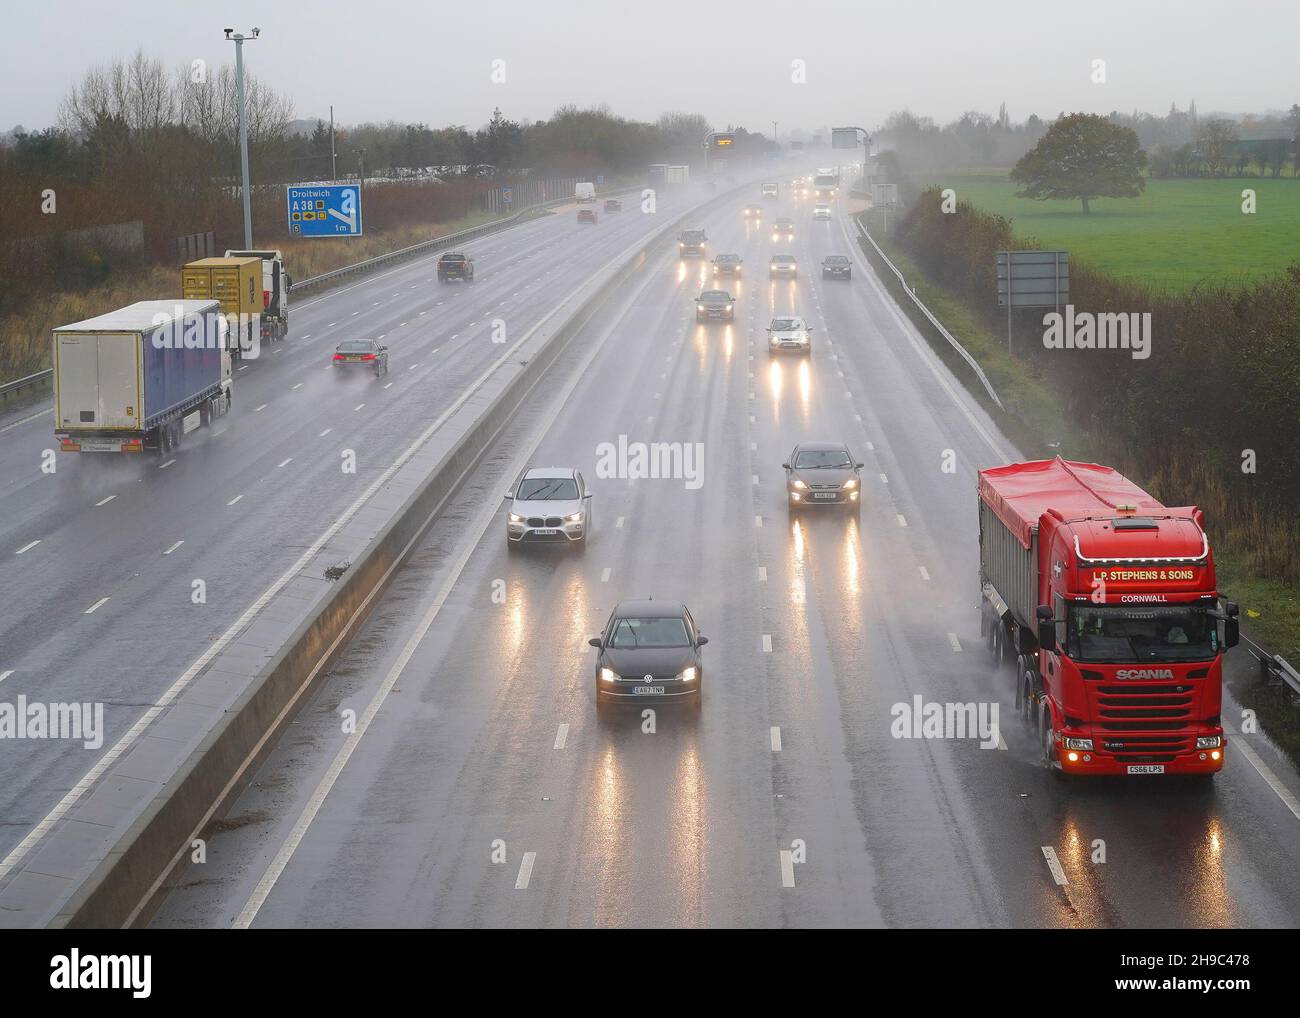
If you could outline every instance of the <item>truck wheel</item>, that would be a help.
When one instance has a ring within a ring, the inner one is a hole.
[[[1040,740],[1044,764],[1049,768],[1053,768],[1055,763],[1055,743],[1052,717],[1049,703],[1045,699],[1041,706],[1039,726]]]
[[[1016,705],[1026,729],[1033,728],[1037,705],[1035,701],[1035,671],[1027,667],[1021,674],[1017,689],[1017,696]]]

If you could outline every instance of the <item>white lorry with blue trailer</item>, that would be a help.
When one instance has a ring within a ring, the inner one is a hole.
[[[55,431],[62,452],[171,453],[187,434],[225,414],[231,405],[233,388],[229,328],[217,300],[145,300],[100,316],[52,330]]]

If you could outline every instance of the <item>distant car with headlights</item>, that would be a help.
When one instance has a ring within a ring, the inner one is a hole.
[[[844,443],[822,442],[806,442],[795,446],[787,462],[782,464],[786,474],[787,503],[791,513],[810,507],[832,506],[845,507],[860,513],[861,478],[859,472],[865,464],[856,461]]]
[[[787,253],[779,253],[771,256],[769,264],[769,278],[785,277],[792,278],[797,277],[797,263],[794,255]]]
[[[696,299],[696,322],[715,321],[723,321],[730,322],[734,320],[734,299],[726,290],[704,290]]]
[[[775,220],[773,227],[773,239],[793,239],[795,232],[794,220],[782,217]]]
[[[831,205],[824,203],[819,203],[814,206],[812,216],[814,220],[830,221],[831,217]]]
[[[440,283],[453,279],[460,279],[466,282],[474,282],[474,265],[473,260],[463,253],[455,252],[447,252],[440,256],[437,263],[437,278]]]
[[[588,208],[584,208],[577,211],[577,222],[582,223],[597,224],[597,218],[595,210]]]
[[[580,472],[570,467],[537,467],[526,470],[514,490],[506,493],[505,497],[509,502],[506,517],[506,533],[509,550],[513,551],[526,544],[572,544],[585,549],[591,525],[590,493]]]
[[[744,208],[744,218],[747,220],[761,220],[762,216],[762,207],[758,205],[749,205]]]
[[[332,360],[336,373],[340,370],[369,369],[377,378],[388,374],[388,348],[375,339],[354,339],[341,341],[336,347]]]
[[[714,274],[719,276],[726,275],[737,277],[741,276],[743,260],[737,253],[720,253],[714,257],[712,262]]]
[[[811,338],[812,328],[801,316],[785,315],[773,318],[767,328],[769,354],[791,352],[811,354]]]
[[[825,256],[821,265],[823,279],[832,278],[851,279],[852,273],[852,263],[846,255],[837,255],[833,254]]]
[[[603,207],[605,212],[621,212],[623,208],[622,200],[617,198],[607,198],[604,202]]]
[[[679,258],[701,258],[706,256],[707,238],[705,231],[701,229],[690,229],[682,231],[679,235]]]
[[[685,605],[677,601],[646,599],[621,601],[613,610],[600,636],[591,638],[588,643],[597,649],[595,680],[597,709],[613,702],[632,702],[646,700],[688,700],[698,707],[702,699],[703,668],[701,650],[708,642]]]

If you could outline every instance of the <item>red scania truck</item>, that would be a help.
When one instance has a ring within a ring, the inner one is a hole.
[[[1059,458],[1006,465],[979,471],[981,630],[998,665],[1016,657],[1016,706],[1038,737],[1045,763],[1059,774],[1214,774],[1223,766],[1225,749],[1221,715],[1222,652],[1238,643],[1238,609],[1232,602],[1220,603],[1203,513],[1196,507],[1168,508],[1112,468]]]

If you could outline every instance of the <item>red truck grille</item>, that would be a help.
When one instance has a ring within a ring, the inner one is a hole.
[[[1195,685],[1174,683],[1170,684],[1140,684],[1106,685],[1096,688],[1096,698],[1100,720],[1105,721],[1182,721],[1191,719],[1195,701]]]

